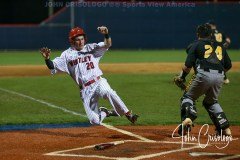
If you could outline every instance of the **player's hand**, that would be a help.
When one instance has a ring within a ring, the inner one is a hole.
[[[101,26],[96,29],[102,34],[108,34],[108,28],[105,26]]]
[[[44,47],[40,49],[40,52],[45,59],[49,59],[50,58],[51,50],[51,49],[46,48],[48,47]]]
[[[186,86],[185,83],[187,81],[178,75],[174,77],[173,80],[174,84],[182,90],[186,90]]]

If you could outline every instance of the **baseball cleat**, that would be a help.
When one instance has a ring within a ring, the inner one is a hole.
[[[225,130],[217,131],[216,130],[216,135],[221,136],[222,135],[227,136],[231,136],[231,132],[230,128],[226,128]]]
[[[191,119],[190,118],[186,118],[179,127],[178,132],[179,135],[182,136],[186,135],[187,133],[191,131],[191,127],[193,126],[193,123]]]
[[[231,136],[231,132],[230,128],[226,128],[228,129],[223,130],[223,135],[230,136]]]
[[[115,110],[108,110],[108,109],[104,107],[100,107],[99,109],[101,109],[99,110],[105,112],[107,116],[106,117],[114,116],[118,116],[118,115]]]
[[[133,114],[130,112],[126,113],[125,116],[126,116],[128,120],[134,124],[137,120],[139,116],[137,114]]]

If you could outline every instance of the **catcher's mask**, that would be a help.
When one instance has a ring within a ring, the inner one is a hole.
[[[69,33],[69,41],[71,45],[74,44],[74,39],[75,37],[83,35],[86,42],[86,39],[87,41],[86,35],[83,29],[79,27],[75,27],[74,29],[73,27]]]

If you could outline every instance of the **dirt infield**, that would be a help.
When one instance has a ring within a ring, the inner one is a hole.
[[[102,69],[104,73],[174,73],[172,72],[178,73],[181,69],[183,63],[116,63],[112,64],[100,64],[100,68]],[[14,66],[0,66],[0,77],[11,76],[39,76],[48,75],[51,73],[50,72],[45,65],[16,65]],[[235,72],[240,71],[240,62],[233,62],[233,66],[230,72]]]
[[[120,126],[107,128],[103,126],[80,127],[76,128],[48,129],[42,129],[15,131],[4,131],[0,132],[0,159],[9,160],[65,160],[79,159],[83,160],[110,159],[117,159],[121,160],[125,159],[134,160],[142,159],[181,160],[191,159],[202,160],[210,160],[217,159],[221,160],[236,159],[240,159],[240,126],[232,126],[233,139],[228,142],[227,139],[217,139],[212,136],[208,137],[204,134],[207,128],[200,125],[195,126],[189,136],[184,139],[178,137],[173,138],[172,134],[177,126],[136,126]],[[104,64],[100,66],[105,73],[162,73],[179,72],[182,63],[131,63],[127,64]],[[11,76],[35,76],[50,75],[49,71],[46,66],[42,65],[38,66],[27,66],[0,66],[0,77]],[[94,146],[98,144],[111,142],[118,144],[105,150],[95,150]],[[232,72],[240,71],[240,62],[234,62]],[[212,125],[208,133],[211,135],[215,132]],[[203,146],[209,139],[209,144],[204,148]],[[201,131],[201,127],[205,128]]]
[[[172,159],[170,160],[184,159],[209,160],[222,158],[223,160],[230,159],[240,159],[240,126],[234,126],[232,128],[233,136],[234,140],[230,141],[228,145],[226,141],[209,141],[209,145],[204,148],[200,148],[198,141],[190,140],[185,139],[182,147],[182,138],[172,138],[172,133],[177,126],[120,126],[117,128],[130,132],[130,135],[123,134],[117,131],[105,128],[104,126],[94,126],[90,127],[74,128],[52,129],[43,129],[19,131],[3,132],[0,133],[0,140],[1,144],[0,155],[1,159],[8,160],[18,159],[19,160],[28,160],[32,159],[36,160],[40,160],[44,159],[49,160],[57,160],[84,159],[86,160],[95,159],[157,159],[165,160]],[[94,146],[101,143],[105,143],[107,142],[121,142],[119,144],[104,150],[95,150]],[[197,125],[190,134],[190,137],[198,137],[201,125]],[[205,127],[201,133],[200,141],[202,145],[207,144],[207,137],[202,134],[206,132]],[[133,135],[138,135],[146,139],[140,140],[132,136]],[[207,133],[213,133],[213,126],[210,126],[210,131]],[[226,147],[222,149],[217,149],[224,146]]]

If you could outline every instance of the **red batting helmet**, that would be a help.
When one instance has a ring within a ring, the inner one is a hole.
[[[73,41],[73,39],[78,36],[83,35],[85,39],[86,42],[86,35],[83,29],[79,27],[76,27],[72,29],[71,30],[69,33],[69,41],[72,45]]]

